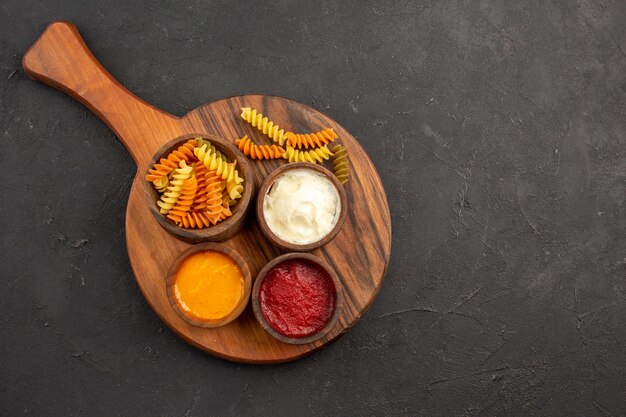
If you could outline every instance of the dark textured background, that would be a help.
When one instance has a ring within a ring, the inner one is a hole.
[[[468,416],[626,416],[626,3],[621,0],[466,2],[275,2],[135,1],[3,0],[0,6],[0,88],[2,280],[0,287],[0,414],[41,416],[366,415]],[[358,325],[335,343],[305,359],[280,366],[246,366],[219,360],[189,346],[165,328],[143,299],[131,274],[124,238],[125,205],[136,166],[109,129],[81,105],[57,91],[26,78],[19,63],[22,55],[52,19],[73,20],[102,64],[128,88],[157,106],[180,116],[198,105],[226,96],[250,92],[283,95],[312,105],[339,121],[361,141],[378,168],[390,200],[394,233],[391,263],[379,297]]]

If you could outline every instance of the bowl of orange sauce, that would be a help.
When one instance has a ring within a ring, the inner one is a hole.
[[[226,324],[236,319],[244,310],[249,300],[251,291],[251,274],[247,264],[240,254],[226,245],[215,243],[206,243],[193,246],[178,256],[170,268],[166,282],[166,290],[168,298],[172,307],[181,318],[193,325],[201,327],[218,327]]]

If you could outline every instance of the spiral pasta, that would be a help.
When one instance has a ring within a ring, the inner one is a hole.
[[[297,134],[290,132],[285,133],[287,143],[288,145],[298,149],[303,149],[314,148],[322,146],[334,141],[338,137],[332,128],[328,128],[318,132],[302,134]]]
[[[269,136],[273,141],[283,147],[286,138],[284,129],[282,129],[260,113],[249,107],[241,107],[241,118],[242,118],[260,131]]]
[[[168,187],[166,192],[162,194],[161,198],[156,204],[160,207],[160,214],[168,214],[176,204],[182,192],[184,181],[190,178],[192,171],[192,167],[187,165],[185,161],[181,159],[179,167],[174,170],[173,179]]]
[[[222,207],[221,214],[220,212],[219,220],[223,220],[231,216],[232,216],[232,212],[230,209],[229,204],[225,201]]]
[[[310,150],[298,150],[288,145],[284,155],[283,153],[283,158],[288,160],[288,162],[301,162],[320,163],[327,159],[334,154],[325,145],[318,148]]]
[[[207,198],[205,212],[211,220],[217,220],[221,214],[223,202],[222,194],[224,187],[224,183],[215,171],[209,171],[205,177],[206,194]]]
[[[195,197],[193,203],[191,207],[191,211],[202,211],[206,209],[207,193],[205,182],[205,177],[208,171],[204,165],[201,161],[196,161],[193,166],[193,175],[195,175],[198,181],[198,185]]]
[[[235,141],[235,145],[244,153],[244,155],[248,156],[252,159],[257,159],[261,160],[266,159],[276,159],[281,158],[285,151],[282,147],[275,145],[258,145],[251,141],[247,135],[242,138]]]
[[[190,209],[194,200],[198,186],[198,182],[195,175],[191,174],[191,177],[184,181],[182,185],[182,190],[180,195],[176,202],[175,206],[168,212],[167,217],[177,223],[182,219]]]
[[[158,191],[162,193],[165,192],[169,184],[169,179],[167,175],[165,175],[156,180],[152,181],[154,185],[157,190]]]
[[[207,145],[207,151],[209,150],[213,153],[215,153],[218,158],[220,158],[226,162],[229,163],[230,161],[226,156],[217,150],[215,146],[208,141],[208,140],[200,138],[196,138],[197,142],[196,148],[201,148],[205,145]],[[194,154],[195,156],[195,151]]]
[[[237,199],[241,198],[243,191],[243,186],[239,181],[238,183],[238,179],[235,179],[235,181],[227,181],[226,185],[226,189],[230,199],[229,204],[230,205],[234,204],[234,203]]]
[[[219,176],[227,182],[227,188],[229,191],[230,198],[237,199],[241,197],[243,190],[243,179],[239,176],[238,172],[235,168],[235,163],[227,163],[214,152],[213,152],[206,144],[199,148],[195,148],[194,152],[197,158],[205,165],[208,170],[213,171]]]
[[[213,217],[205,211],[195,212],[187,212],[184,217],[181,218],[180,222],[176,223],[181,227],[188,228],[196,228],[200,229],[211,226],[216,224],[220,221],[224,220],[232,215],[230,208],[226,206],[222,206],[219,214],[217,217]]]
[[[207,216],[205,212],[187,212],[185,216],[181,218],[180,222],[176,223],[181,227],[188,228],[197,228],[202,229],[202,228],[210,226],[212,223],[208,216]]]
[[[176,169],[183,160],[188,163],[195,159],[194,150],[198,143],[196,139],[191,139],[173,151],[165,158],[160,159],[149,172],[146,178],[149,181],[154,183],[156,188],[162,188],[155,182],[160,182],[161,186],[163,183],[163,177],[170,175],[172,171]]]
[[[349,179],[349,163],[348,158],[347,151],[343,145],[338,145],[333,148],[334,157],[332,162],[335,174],[341,184],[347,183]]]

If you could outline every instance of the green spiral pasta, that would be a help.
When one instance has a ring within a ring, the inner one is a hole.
[[[333,148],[334,157],[333,158],[333,164],[334,172],[341,184],[347,183],[349,179],[349,164],[347,152],[344,146],[338,145]]]
[[[288,145],[284,154],[283,153],[283,158],[288,160],[288,162],[301,162],[320,163],[324,161],[329,159],[333,154],[326,145],[315,149],[309,150],[298,150]]]

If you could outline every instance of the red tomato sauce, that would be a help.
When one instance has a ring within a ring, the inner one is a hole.
[[[274,330],[283,335],[294,338],[301,338],[313,335],[323,329],[333,314],[336,303],[336,291],[333,280],[326,271],[311,261],[301,260],[288,260],[277,265],[268,272],[260,286],[259,293],[259,303],[260,309],[265,319]]]

